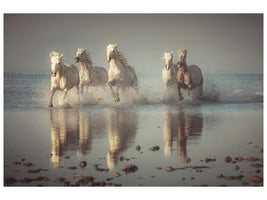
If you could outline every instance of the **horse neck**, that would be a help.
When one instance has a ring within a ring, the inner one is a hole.
[[[110,62],[110,66],[115,69],[119,69],[121,65],[120,64],[118,61],[118,58],[112,58]]]
[[[185,63],[181,65],[180,68],[181,72],[184,74],[188,72],[187,64]]]
[[[90,69],[88,70],[92,69],[92,66],[88,60],[86,59],[85,63],[84,61],[81,61],[80,63],[82,72],[83,71],[87,70]]]
[[[59,73],[60,77],[64,76],[65,74],[65,66],[63,62],[60,62],[59,65],[60,65],[59,69]]]

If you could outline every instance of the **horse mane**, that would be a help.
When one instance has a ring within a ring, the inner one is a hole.
[[[93,62],[92,63],[91,57],[89,52],[85,51],[86,55],[86,60],[89,65],[92,66]]]
[[[128,64],[127,60],[126,59],[122,53],[118,51],[116,52],[118,60],[122,65],[127,66]]]

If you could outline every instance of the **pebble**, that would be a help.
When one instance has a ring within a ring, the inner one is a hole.
[[[140,145],[137,145],[136,148],[137,151],[140,151],[141,148]]]
[[[260,152],[263,153],[263,148],[260,148]]]
[[[66,179],[63,177],[59,177],[55,180],[61,182],[63,182],[61,183],[65,182]]]
[[[188,163],[192,161],[191,160],[188,156],[185,161]]]
[[[222,174],[217,174],[217,178],[220,179],[224,177]]]
[[[27,171],[29,173],[38,173],[42,170],[40,169],[32,169]]]
[[[11,165],[17,165],[21,164],[21,162],[13,161],[12,160]]]
[[[25,178],[20,181],[22,183],[29,183],[33,181],[33,180],[29,178]]]
[[[81,161],[79,164],[79,166],[83,168],[87,166],[87,162],[85,161]]]
[[[254,166],[252,167],[259,168],[264,166],[261,164],[255,163],[251,165]]]
[[[64,156],[64,159],[69,159],[71,157],[69,156]]]
[[[115,175],[113,176],[117,177],[121,176],[121,174],[117,172],[113,174]]]
[[[33,164],[29,162],[22,164],[27,167],[31,167]]]
[[[235,170],[239,170],[239,166],[237,165],[235,165],[234,168]]]
[[[204,171],[198,168],[196,170],[197,173],[202,173],[200,172]]]
[[[262,171],[259,169],[258,169],[254,172],[259,173]]]
[[[157,145],[155,146],[154,146],[150,148],[149,149],[149,150],[154,151],[159,151],[160,147]]]
[[[165,171],[170,172],[175,171],[175,169],[173,167],[169,166],[170,167],[166,167],[165,170]]]
[[[16,183],[18,181],[14,178],[12,177],[8,177],[4,179],[4,185],[7,185]]]
[[[259,183],[263,181],[263,179],[261,177],[257,176],[252,176],[250,179],[251,181],[255,183]]]
[[[161,167],[156,167],[156,169],[160,170],[161,169],[163,168]]]
[[[230,161],[231,163],[232,159],[230,156],[228,156],[224,158],[225,162],[229,163]]]
[[[190,180],[194,180],[195,178],[196,177],[191,177]]]
[[[25,158],[22,158],[21,161],[24,162],[25,160]]]
[[[253,157],[249,157],[245,160],[252,161],[250,162],[254,161],[258,161],[260,159]]]
[[[138,167],[134,165],[125,165],[122,169],[125,173],[134,172],[138,170]]]
[[[214,161],[213,162],[217,160],[214,158],[206,158],[205,161],[206,163],[210,162]]]
[[[72,170],[77,169],[77,167],[73,166],[72,167],[68,167],[67,169],[71,169]]]

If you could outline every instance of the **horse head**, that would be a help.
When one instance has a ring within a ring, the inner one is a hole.
[[[165,64],[165,67],[168,71],[172,65],[173,61],[172,63],[173,56],[173,52],[169,53],[167,53],[165,52],[163,57],[161,58],[164,60]]]
[[[106,52],[107,50],[107,57],[106,55],[107,62],[110,62],[112,58],[114,58],[117,52],[117,44],[109,44],[107,47]]]
[[[180,62],[181,63],[185,64],[186,63],[187,51],[186,49],[179,49],[178,52],[178,66]]]
[[[50,55],[51,65],[51,74],[52,76],[56,76],[57,71],[59,71],[60,67],[60,62],[62,62],[62,60],[63,54],[58,53],[58,52],[53,51],[48,55]]]
[[[74,62],[77,63],[81,61],[84,62],[86,59],[86,49],[82,48],[78,48],[76,54],[75,59],[74,57]]]

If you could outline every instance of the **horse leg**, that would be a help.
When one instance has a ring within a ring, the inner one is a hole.
[[[116,84],[116,80],[114,78],[113,80],[108,82],[108,84],[112,92],[112,95],[115,100],[115,102],[119,102],[120,100],[118,94],[118,86],[117,89],[117,93],[115,93],[112,87],[112,85],[113,87],[115,82]]]
[[[50,95],[50,100],[48,106],[49,107],[53,107],[52,101],[55,91],[55,89],[52,89]]]
[[[63,103],[65,103],[65,99],[67,94],[67,89],[64,89],[63,92]]]
[[[115,99],[115,102],[120,102],[119,93],[119,87],[117,85],[117,95]]]
[[[78,104],[80,104],[80,100],[79,89],[79,85],[74,86],[76,87],[76,93],[78,97]]]
[[[183,97],[180,90],[181,87],[179,83],[178,82],[177,87],[178,93],[179,101],[183,100]]]
[[[80,85],[81,91],[81,95],[83,95],[83,85]]]

